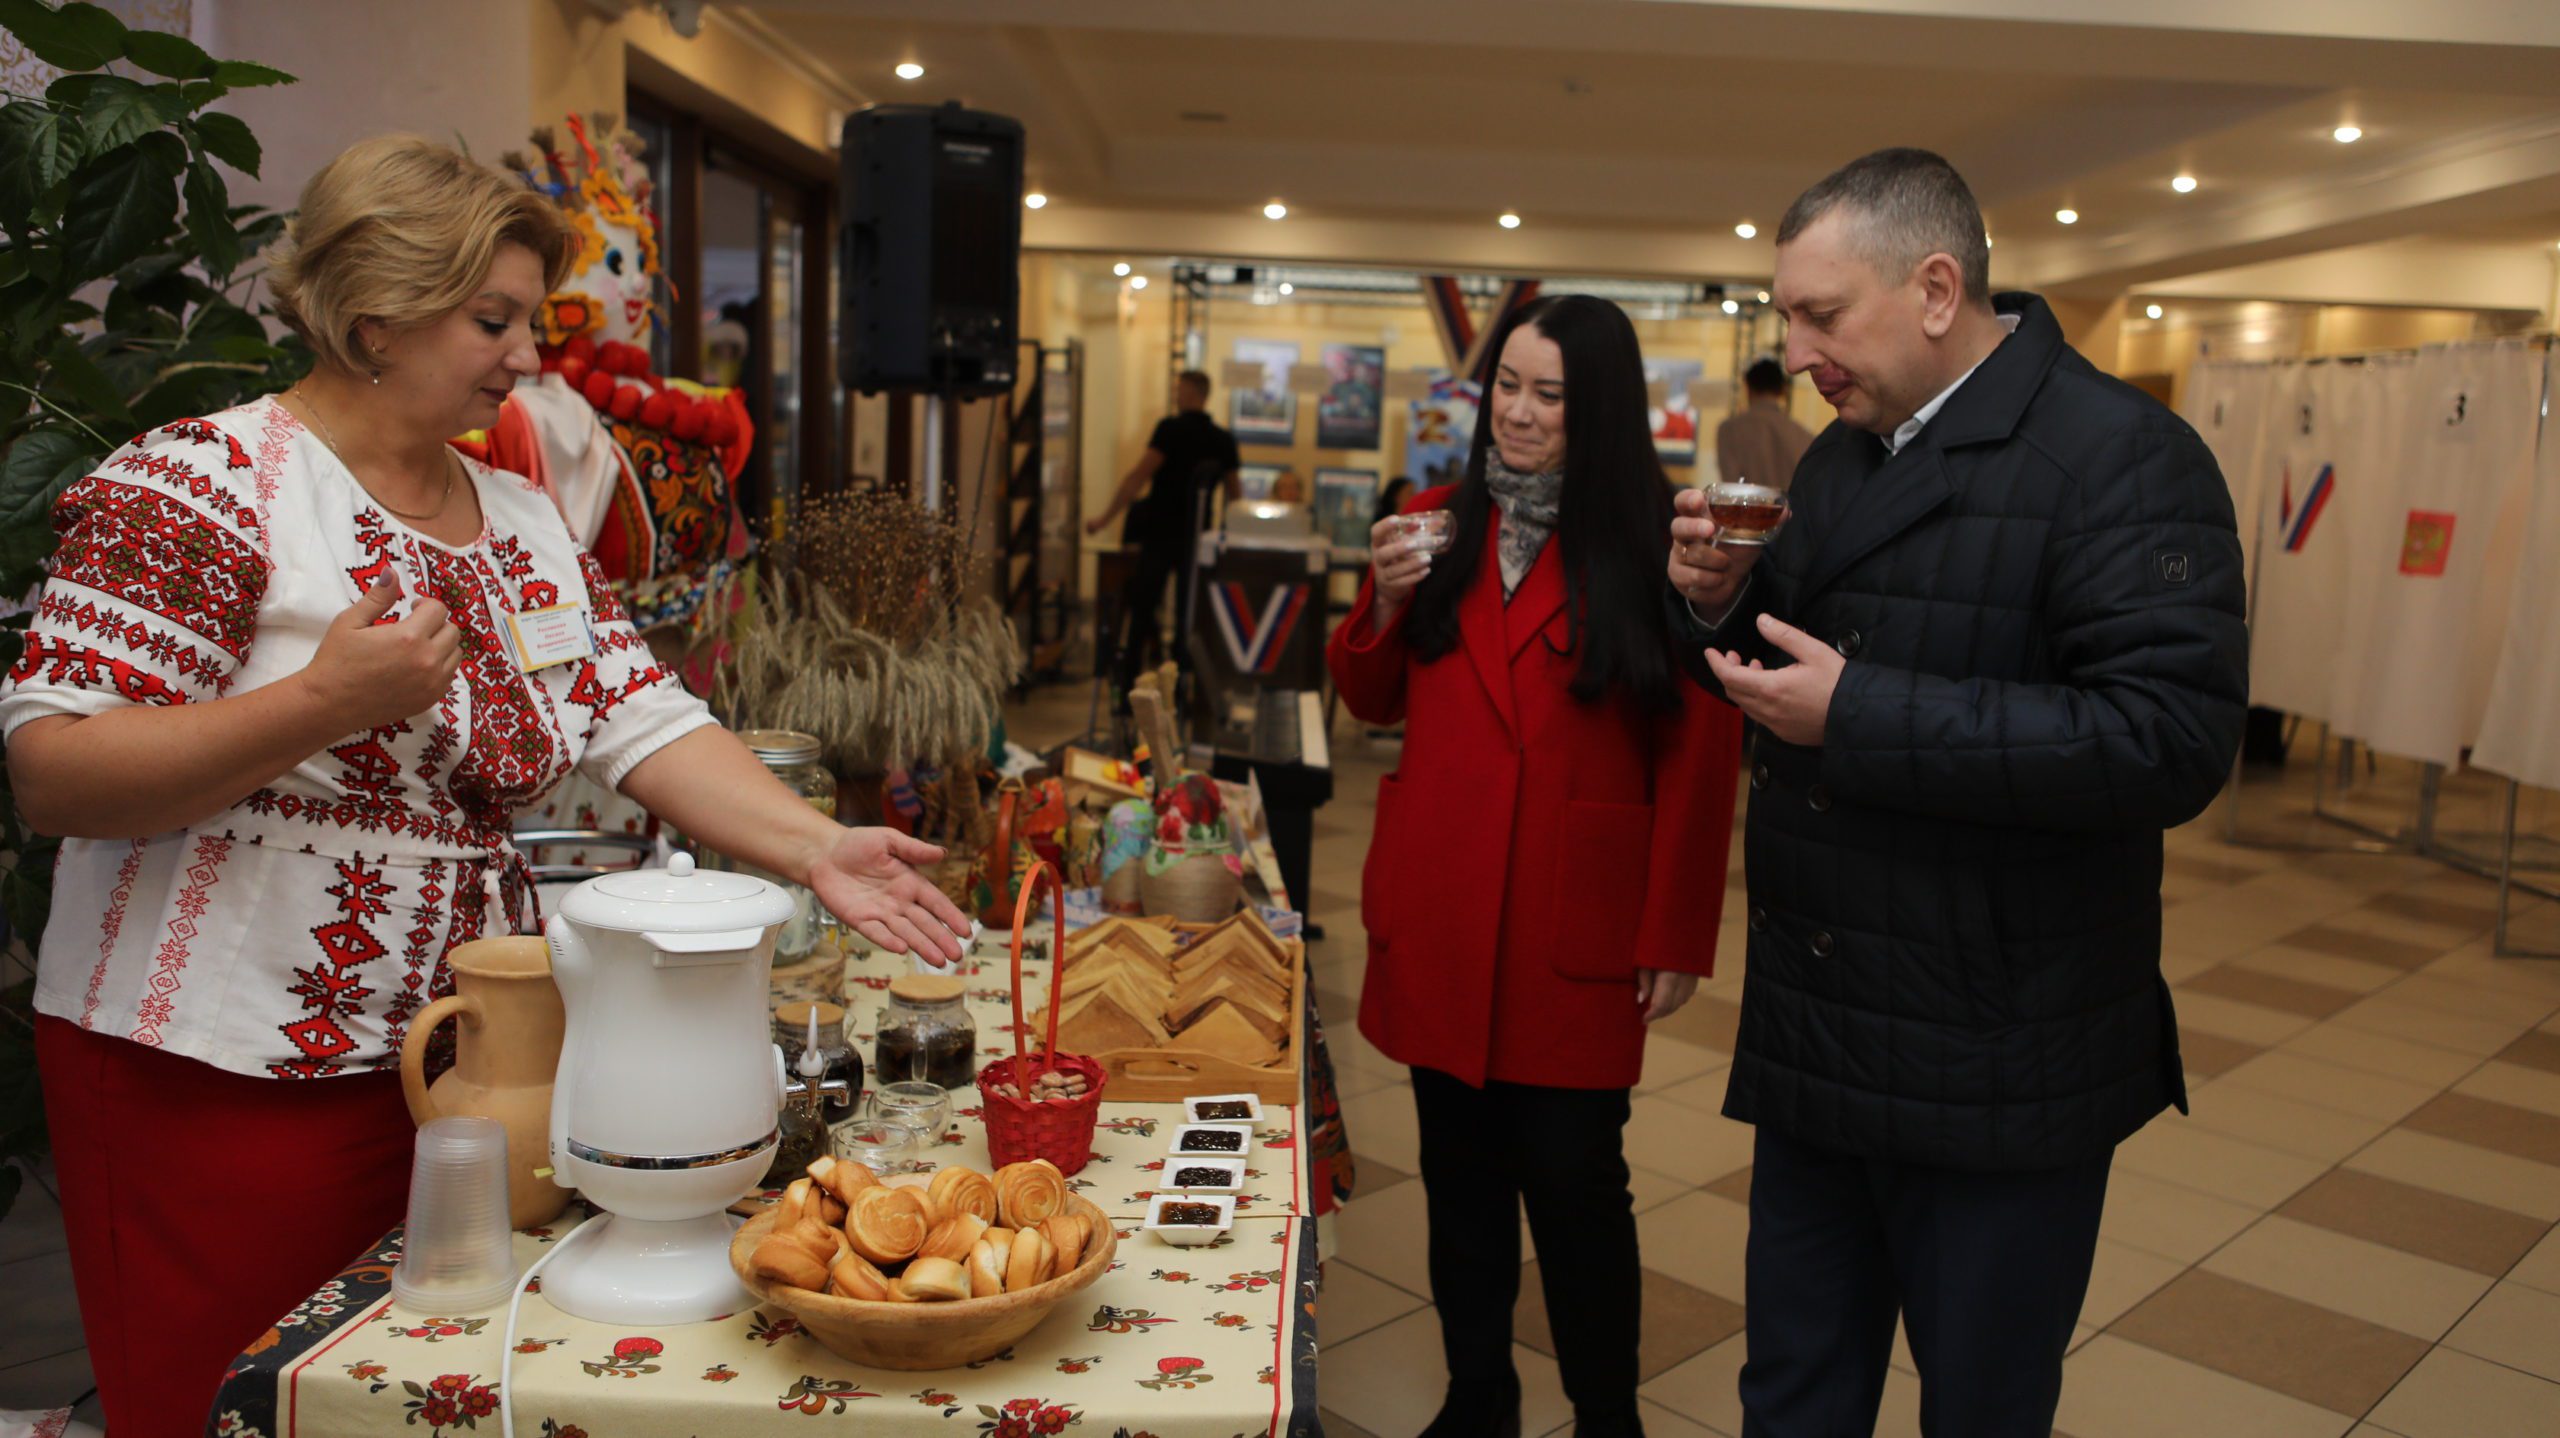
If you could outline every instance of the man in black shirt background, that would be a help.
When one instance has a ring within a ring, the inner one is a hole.
[[[1159,614],[1167,582],[1178,579],[1174,641],[1165,647],[1179,663],[1189,623],[1189,581],[1198,535],[1205,522],[1210,492],[1221,489],[1230,502],[1240,495],[1239,454],[1234,437],[1206,414],[1212,383],[1205,371],[1185,370],[1176,381],[1176,412],[1158,423],[1141,458],[1125,476],[1107,509],[1086,524],[1088,533],[1098,534],[1127,512],[1124,542],[1139,548],[1135,569],[1123,599],[1127,628],[1114,668],[1116,684],[1125,692],[1152,651],[1163,644]]]

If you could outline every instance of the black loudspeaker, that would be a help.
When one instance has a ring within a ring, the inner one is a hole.
[[[974,396],[1009,392],[1015,382],[1024,135],[1019,121],[950,103],[942,105],[875,105],[849,116],[841,141],[842,211],[845,215],[840,370],[846,384],[865,393],[901,388]]]

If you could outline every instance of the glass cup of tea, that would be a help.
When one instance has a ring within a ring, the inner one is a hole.
[[[1445,508],[1415,512],[1396,516],[1396,530],[1404,538],[1411,552],[1427,554],[1445,553],[1453,544],[1455,515]]]
[[[1791,514],[1787,497],[1782,490],[1747,482],[1726,482],[1712,485],[1707,488],[1709,515],[1717,527],[1714,545],[1727,548],[1758,547],[1769,543]]]

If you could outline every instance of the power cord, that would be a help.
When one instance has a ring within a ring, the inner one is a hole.
[[[515,1438],[512,1413],[512,1368],[522,1301],[544,1267],[608,1220],[608,1215],[597,1213],[538,1257],[518,1280],[508,1311],[499,1379],[500,1432],[503,1438]]]

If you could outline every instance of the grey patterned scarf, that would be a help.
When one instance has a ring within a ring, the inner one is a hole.
[[[1486,458],[1486,484],[1501,516],[1498,544],[1498,556],[1506,604],[1536,562],[1558,523],[1563,471],[1527,474],[1510,469],[1501,460],[1498,449],[1489,448]]]

